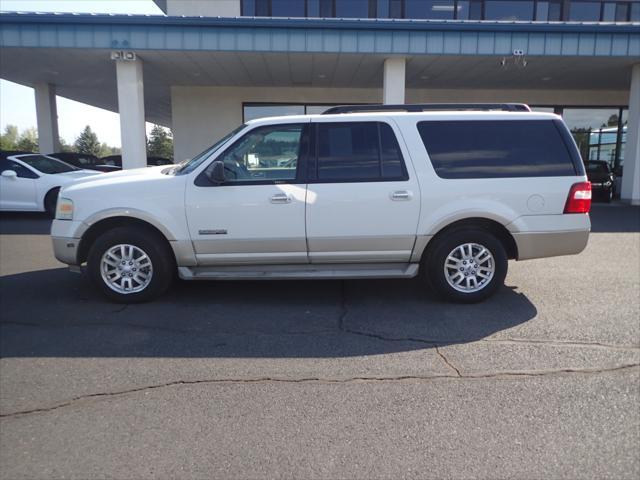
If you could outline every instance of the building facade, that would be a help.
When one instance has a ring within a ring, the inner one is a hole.
[[[329,106],[344,103],[523,102],[535,109],[561,114],[571,130],[585,160],[604,160],[622,174],[621,198],[640,204],[640,1],[508,0],[155,0],[167,16],[3,14],[0,23],[1,77],[35,87],[43,150],[54,150],[57,140],[55,121],[55,94],[120,112],[124,163],[127,168],[144,164],[144,119],[173,128],[175,161],[191,157],[246,120],[263,116],[321,112]]]

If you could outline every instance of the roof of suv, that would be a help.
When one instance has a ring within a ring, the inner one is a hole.
[[[446,120],[548,120],[561,118],[554,113],[540,112],[516,112],[494,111],[457,111],[447,110],[443,111],[409,112],[389,111],[362,112],[331,114],[313,114],[286,116],[266,117],[247,121],[246,124],[253,126],[277,123],[303,123],[311,120],[325,122],[334,121],[352,121],[375,120],[393,118],[411,118],[427,120],[433,119]]]

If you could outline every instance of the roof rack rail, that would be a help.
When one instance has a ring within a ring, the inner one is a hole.
[[[421,112],[426,111],[477,110],[498,110],[514,112],[530,112],[531,110],[528,105],[520,103],[429,103],[427,104],[383,104],[361,105],[344,105],[332,107],[323,112],[323,114],[335,114],[365,112],[390,111]]]

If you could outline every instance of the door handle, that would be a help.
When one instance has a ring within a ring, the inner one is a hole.
[[[391,199],[395,201],[405,200],[409,200],[413,197],[412,192],[408,191],[396,191],[391,194]]]
[[[291,196],[283,193],[281,194],[275,194],[270,198],[270,202],[276,204],[287,204],[292,202]]]

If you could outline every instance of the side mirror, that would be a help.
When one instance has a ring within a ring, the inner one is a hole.
[[[225,167],[223,161],[214,161],[209,174],[209,178],[213,183],[220,184],[224,183],[226,181],[225,172]]]
[[[1,175],[6,178],[10,179],[14,179],[17,178],[17,173],[13,170],[4,170]]]

